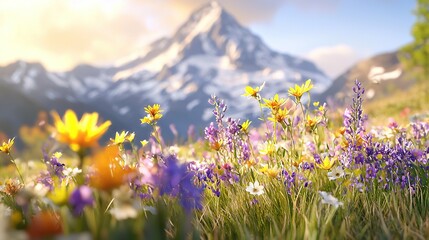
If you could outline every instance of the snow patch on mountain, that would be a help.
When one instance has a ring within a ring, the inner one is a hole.
[[[389,80],[396,79],[400,77],[402,73],[402,69],[398,68],[392,71],[386,72],[384,68],[375,66],[371,68],[368,74],[368,79],[375,83],[380,83],[378,82]]]

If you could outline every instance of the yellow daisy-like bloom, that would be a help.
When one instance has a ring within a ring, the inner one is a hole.
[[[144,147],[149,143],[147,140],[144,140],[140,141],[140,142],[143,148]]]
[[[340,127],[337,131],[336,130],[334,134],[336,138],[342,137],[344,134],[346,129],[344,128],[346,127]]]
[[[259,169],[260,172],[264,174],[273,179],[277,177],[280,171],[279,169],[275,168],[268,168],[268,165],[264,165],[263,167]]]
[[[9,154],[12,147],[14,143],[14,138],[10,139],[8,139],[8,142],[3,142],[1,146],[0,147],[0,152],[2,152],[6,154]]]
[[[271,141],[269,141],[265,142],[262,146],[262,148],[259,152],[264,155],[268,155],[269,156],[275,154],[276,150],[276,148],[275,144]]]
[[[288,92],[291,96],[295,96],[295,97],[297,100],[299,102],[303,94],[310,91],[313,87],[313,84],[312,84],[310,79],[308,79],[303,85],[299,86],[295,84],[295,87],[291,87],[288,91]]]
[[[80,121],[78,119],[75,112],[72,110],[67,110],[62,120],[56,111],[51,113],[54,120],[54,126],[57,133],[56,137],[59,142],[65,143],[69,145],[71,149],[77,152],[84,148],[90,147],[96,145],[99,139],[108,129],[112,122],[107,121],[98,126],[97,125],[99,115],[96,112],[92,113],[84,113]]]
[[[274,113],[271,117],[268,118],[269,121],[281,123],[285,122],[286,118],[289,113],[289,110],[285,109],[278,109],[278,111]]]
[[[242,96],[252,97],[258,100],[260,100],[260,96],[259,93],[263,88],[265,84],[265,81],[262,85],[254,88],[250,86],[246,86],[245,88],[245,92]]]
[[[336,160],[336,158],[332,158],[330,159],[327,155],[322,162],[321,164],[317,164],[318,167],[325,170],[330,170],[334,164]]]
[[[210,146],[213,150],[218,151],[220,150],[223,145],[223,141],[221,140],[217,141],[216,141],[210,144]]]
[[[307,115],[305,124],[307,128],[310,128],[308,129],[313,130],[316,126],[321,121],[320,117],[312,117],[308,115]]]
[[[279,98],[278,94],[277,94],[271,99],[263,99],[264,102],[263,106],[268,108],[272,110],[273,113],[276,113],[280,108],[284,103],[285,105],[286,99],[282,98]]]
[[[57,205],[62,205],[66,204],[71,193],[71,190],[73,190],[64,183],[56,185],[54,189],[54,190],[48,193],[47,196],[51,201]]]
[[[251,121],[247,120],[241,124],[241,131],[242,131],[247,134],[249,131],[249,129],[248,129],[251,123]]]
[[[155,104],[151,106],[149,104],[148,106],[144,108],[146,113],[147,113],[147,117],[146,115],[142,120],[141,118],[141,124],[148,124],[150,125],[156,123],[156,121],[157,121],[162,118],[163,114],[162,116],[163,109],[162,111],[159,104]]]
[[[134,140],[135,134],[134,132],[130,134],[129,133],[129,132],[122,131],[120,134],[117,132],[116,131],[115,138],[116,139],[110,139],[113,144],[116,145],[122,144],[126,141],[131,142]]]

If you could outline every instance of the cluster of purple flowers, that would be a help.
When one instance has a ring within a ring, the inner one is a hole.
[[[210,146],[214,149],[218,151],[225,145],[226,154],[234,154],[228,157],[231,159],[236,159],[238,164],[240,164],[249,160],[251,154],[250,147],[243,137],[241,130],[240,120],[235,119],[228,117],[225,122],[224,118],[227,107],[223,100],[220,99],[213,95],[209,102],[210,104],[214,106],[213,112],[216,119],[216,125],[212,122],[205,129],[205,137],[209,142]]]
[[[194,182],[205,189],[211,190],[213,194],[219,197],[221,193],[220,190],[221,182],[227,185],[232,184],[239,181],[239,175],[235,172],[233,168],[230,164],[226,163],[222,165],[217,165],[213,163],[200,163],[192,162],[189,166],[189,170],[195,173]]]
[[[357,80],[356,85],[353,89],[355,93],[351,110],[346,109],[344,116],[345,137],[348,143],[347,147],[342,154],[342,163],[344,167],[354,170],[361,169],[361,174],[355,177],[354,181],[364,183],[368,187],[375,187],[380,186],[386,190],[392,190],[396,186],[402,188],[409,188],[412,192],[420,182],[420,180],[428,177],[426,171],[429,167],[427,164],[429,149],[427,138],[429,131],[429,124],[417,122],[411,124],[411,136],[407,135],[406,131],[402,129],[394,122],[389,125],[389,129],[395,133],[391,141],[376,141],[372,135],[365,132],[364,123],[364,119],[362,113],[362,95],[365,91]]]
[[[41,173],[37,180],[40,183],[52,190],[54,189],[54,183],[53,179],[54,177],[58,178],[58,180],[62,181],[65,177],[64,172],[65,168],[65,164],[59,162],[58,158],[55,154],[51,156],[48,155],[46,148],[42,149],[44,159],[43,159],[45,164],[47,167],[47,173],[46,171]]]
[[[301,174],[295,171],[288,172],[287,170],[283,169],[281,173],[282,179],[285,186],[287,192],[290,194],[294,188],[300,184],[301,184],[305,187],[311,187],[312,183],[311,181],[306,178]]]
[[[163,160],[149,166],[142,166],[140,171],[142,175],[139,180],[137,185],[142,186],[146,185],[152,190],[148,192],[155,192],[154,189],[158,190],[159,194],[178,198],[183,208],[188,212],[194,209],[200,209],[202,206],[203,187],[199,186],[193,182],[196,174],[197,173],[189,170],[189,164],[181,164],[175,155],[169,155],[165,157],[161,156],[159,157]]]

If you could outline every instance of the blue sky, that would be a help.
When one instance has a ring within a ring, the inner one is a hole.
[[[80,63],[87,63],[97,65],[109,65],[127,57],[138,55],[147,44],[161,37],[172,35],[191,13],[210,0],[160,0],[154,1],[140,0],[0,0],[0,66],[18,60],[41,62],[48,70],[61,71],[68,70]],[[258,35],[273,49],[312,60],[330,76],[334,77],[345,70],[358,60],[387,51],[392,51],[412,40],[410,30],[414,20],[412,13],[415,4],[415,0],[218,0],[222,6],[242,23]]]
[[[331,52],[331,56],[339,56],[338,64],[343,68],[356,60],[368,57],[379,53],[395,50],[413,40],[410,31],[415,19],[412,13],[416,2],[409,0],[345,0],[339,1],[324,9],[310,9],[303,6],[283,5],[276,13],[271,20],[251,24],[252,30],[262,36],[266,43],[273,48],[280,51],[311,58],[318,59],[320,66],[327,56],[310,56],[319,49],[327,48],[335,52],[335,46],[343,45],[343,50],[349,50],[342,57],[340,53]],[[336,50],[341,51],[341,47]]]

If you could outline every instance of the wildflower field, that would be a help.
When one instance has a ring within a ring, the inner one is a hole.
[[[229,118],[227,104],[215,96],[208,100],[213,108],[213,122],[206,126],[203,136],[183,143],[165,144],[158,125],[163,119],[163,107],[157,104],[145,106],[146,115],[140,120],[143,128],[152,128],[151,136],[145,136],[125,131],[117,133],[100,146],[98,142],[111,125],[110,121],[99,122],[98,113],[87,113],[80,118],[70,109],[62,116],[53,111],[47,138],[40,140],[42,147],[35,161],[15,157],[14,138],[6,139],[0,146],[0,152],[9,164],[1,169],[0,239],[321,239],[429,239],[429,192],[428,188],[429,132],[429,118],[421,117],[402,125],[392,120],[384,126],[370,126],[365,111],[363,99],[364,89],[357,80],[351,105],[344,110],[341,121],[330,121],[326,104],[311,101],[310,94],[314,84],[309,80],[302,85],[290,88],[288,96],[264,96],[264,86],[246,86],[242,96],[260,105],[259,122]]]

